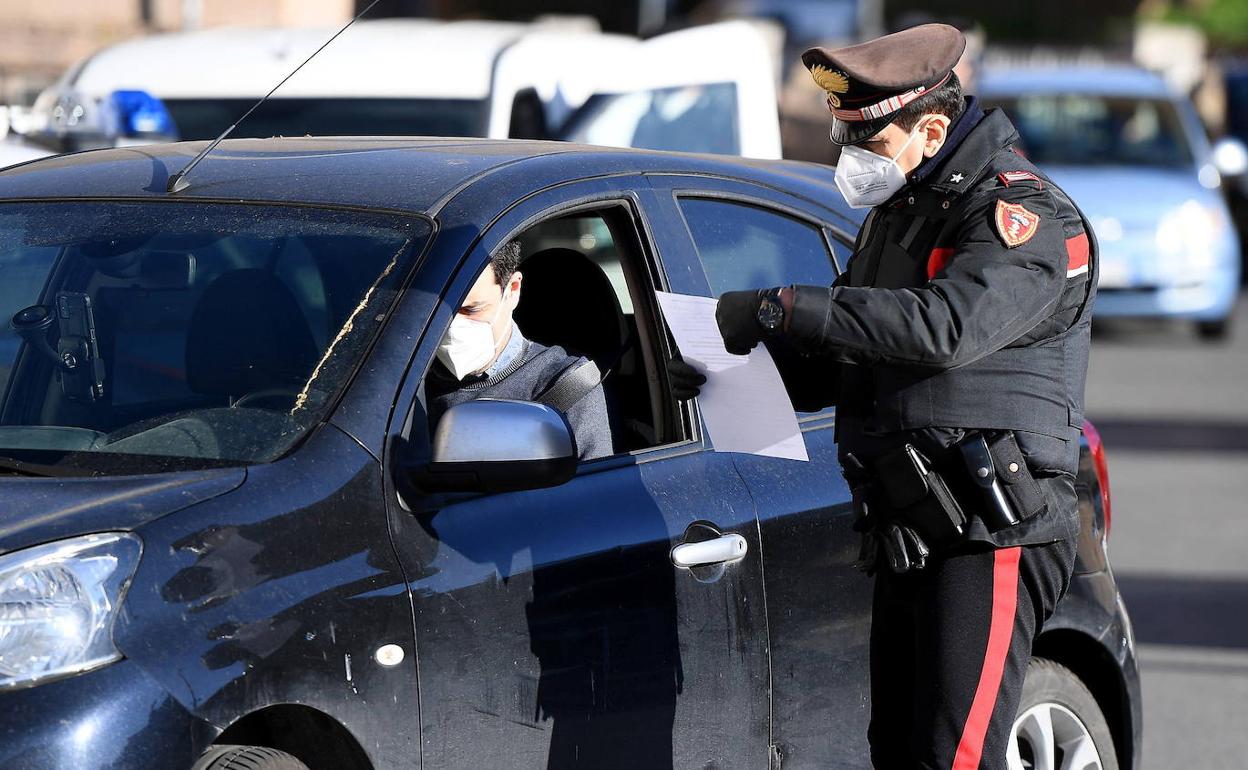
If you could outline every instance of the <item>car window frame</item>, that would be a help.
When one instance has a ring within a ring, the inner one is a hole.
[[[657,379],[650,376],[652,408],[655,400],[661,401],[665,421],[679,422],[685,435],[678,440],[578,462],[577,476],[588,468],[607,467],[652,461],[660,450],[677,449],[703,443],[699,421],[693,418],[687,404],[681,404],[671,395],[665,365],[672,355],[671,339],[661,315],[654,291],[667,291],[667,276],[653,240],[652,232],[644,222],[644,210],[637,198],[628,194],[559,206],[531,215],[504,232],[504,237],[491,241],[490,252],[529,229],[548,221],[585,212],[623,211],[631,230],[630,242],[624,245],[618,238],[615,243],[621,254],[621,266],[634,306],[634,321],[637,325],[639,350],[648,373],[658,373]],[[641,254],[629,254],[640,243]],[[638,280],[647,281],[648,285],[634,285]],[[644,264],[628,265],[630,259]],[[661,452],[662,457],[670,456],[670,452]],[[603,465],[614,459],[621,462]],[[661,431],[667,428],[656,425]]]
[[[541,222],[579,212],[626,207],[636,241],[622,249],[622,262],[629,261],[628,250],[639,247],[642,266],[635,264],[624,270],[628,281],[643,280],[649,285],[632,296],[639,334],[639,348],[648,371],[660,373],[659,382],[653,384],[669,402],[672,418],[683,423],[684,437],[676,441],[578,462],[577,477],[631,465],[639,465],[710,449],[694,404],[677,402],[670,392],[670,381],[666,374],[666,362],[672,355],[672,342],[650,286],[662,290],[674,290],[668,261],[661,257],[656,237],[658,212],[653,191],[642,174],[624,174],[601,178],[560,183],[517,199],[485,225],[447,273],[431,315],[427,317],[396,395],[396,406],[386,434],[402,448],[403,464],[427,462],[433,432],[427,428],[417,432],[416,413],[426,413],[424,381],[433,362],[436,342],[449,324],[457,306],[451,297],[462,300],[476,276],[483,270],[492,251],[525,230]],[[438,217],[438,231],[448,230],[448,223]]]
[[[778,215],[796,219],[818,230],[823,238],[835,277],[841,276],[846,268],[841,263],[837,243],[845,252],[846,265],[852,253],[853,239],[848,237],[839,223],[834,223],[831,216],[823,217],[794,202],[798,199],[786,192],[760,187],[744,180],[714,179],[715,187],[708,184],[692,184],[703,180],[691,177],[679,177],[669,186],[665,187],[665,192],[670,192],[671,206],[680,219],[681,225],[709,288],[711,280],[701,259],[696,242],[680,205],[681,198],[713,199],[727,203],[750,205]],[[829,405],[816,412],[805,413],[794,410],[800,428],[804,431],[822,428],[835,428],[836,405]],[[766,190],[772,197],[763,197],[761,190]]]

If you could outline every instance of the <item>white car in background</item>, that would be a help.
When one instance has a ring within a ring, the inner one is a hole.
[[[282,135],[405,135],[564,138],[609,145],[780,158],[780,139],[775,87],[775,56],[767,34],[756,23],[736,21],[691,28],[646,40],[598,32],[596,25],[556,20],[532,23],[403,19],[358,22],[322,51],[233,133],[236,138]],[[169,126],[152,138],[211,139],[223,131],[335,32],[334,28],[219,29],[145,37],[105,48],[75,66],[41,96],[35,108],[50,126],[56,105],[81,104],[87,113],[98,112],[119,92],[150,94],[168,110]]]

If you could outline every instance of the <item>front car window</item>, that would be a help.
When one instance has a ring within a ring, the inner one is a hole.
[[[1174,105],[1166,100],[1073,93],[1036,93],[1007,98],[985,98],[987,104],[1001,107],[1018,128],[1022,141],[1022,148],[1029,160],[1040,165],[1136,165],[1170,167],[1189,165],[1193,162],[1192,151]]]
[[[308,208],[180,202],[14,202],[0,207],[0,458],[128,473],[266,461],[280,457],[322,420],[358,364],[395,298],[430,227],[422,220]]]

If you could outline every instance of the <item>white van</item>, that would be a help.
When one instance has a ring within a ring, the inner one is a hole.
[[[350,28],[286,83],[232,136],[315,135],[421,135],[544,138],[571,138],[596,144],[780,158],[773,55],[765,35],[751,22],[728,22],[683,30],[644,41],[575,24],[413,20],[361,21]],[[149,93],[165,104],[179,139],[210,139],[220,133],[334,33],[330,28],[220,29],[146,37],[104,48],[73,68],[39,99],[45,110],[69,93],[85,101],[104,101],[117,91]]]

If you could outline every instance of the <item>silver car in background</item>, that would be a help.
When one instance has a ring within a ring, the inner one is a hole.
[[[1160,76],[1136,67],[1074,66],[990,71],[985,74],[980,88],[984,105],[1002,107],[1021,132],[1023,152],[1076,200],[1092,221],[1101,249],[1102,262],[1096,317],[1162,317],[1192,320],[1204,340],[1226,337],[1240,281],[1240,246],[1221,187],[1223,175],[1242,174],[1245,169],[1218,160],[1236,155],[1233,147],[1211,147],[1190,99],[1170,88]]]

